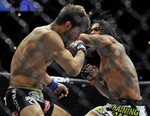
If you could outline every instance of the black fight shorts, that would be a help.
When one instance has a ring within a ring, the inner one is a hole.
[[[6,95],[6,105],[10,110],[12,112],[12,116],[17,116],[15,115],[19,116],[21,110],[25,107],[33,104],[37,104],[38,103],[41,107],[41,108],[43,111],[45,116],[51,116],[54,106],[53,99],[53,95],[51,91],[52,90],[50,90],[46,87],[45,86],[43,90],[40,90],[32,88],[18,88],[12,87],[8,89]]]

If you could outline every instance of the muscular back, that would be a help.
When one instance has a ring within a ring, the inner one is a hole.
[[[45,40],[42,37],[43,33],[44,33],[51,30],[46,29],[48,28],[46,27],[39,27],[35,29],[20,43],[20,44],[13,57],[11,65],[11,83],[17,86],[28,86],[41,88],[41,85],[43,82],[42,78],[46,75],[46,68],[50,63],[53,60],[48,52],[49,51],[44,50],[43,44]]]

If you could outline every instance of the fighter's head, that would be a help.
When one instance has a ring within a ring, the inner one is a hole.
[[[68,4],[68,5],[62,8],[62,9],[55,20],[55,23],[60,24],[65,24],[68,20],[70,23],[69,27],[70,25],[72,28],[75,27],[82,27],[83,31],[85,31],[85,30],[90,28],[90,20],[88,15],[87,15],[85,10],[83,6],[77,5]]]
[[[116,24],[114,23],[112,23],[106,20],[102,19],[97,19],[93,20],[93,22],[91,28],[91,34],[104,34],[113,36],[115,39],[122,43],[122,39],[117,35],[116,28]]]
[[[125,35],[122,31],[118,29],[117,24],[115,20],[112,16],[113,15],[109,14],[109,11],[105,11],[99,14],[94,14],[94,15],[92,14],[91,19],[93,19],[91,27],[91,31],[90,34],[96,34],[103,35],[101,34],[106,35],[110,35],[119,42],[123,45],[124,45],[125,48],[127,53],[129,53],[129,48],[126,41],[124,37],[125,37]]]
[[[114,27],[107,21],[103,19],[104,20],[98,19],[97,19],[93,20],[93,21],[91,29],[91,34],[107,34],[112,35],[110,34],[114,33],[114,31],[115,27]]]
[[[83,6],[78,5],[74,5],[70,4],[66,6],[62,8],[62,9],[56,18],[55,21],[56,24],[61,25],[63,24],[64,26],[65,29],[66,27],[66,32],[72,33],[70,35],[75,36],[73,37],[78,36],[80,36],[78,35],[82,32],[85,32],[87,28],[88,30],[90,27],[90,20],[88,15],[87,15],[85,10]]]

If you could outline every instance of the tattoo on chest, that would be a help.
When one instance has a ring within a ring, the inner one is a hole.
[[[125,70],[121,72],[121,74],[124,78],[125,79],[124,84],[128,86],[133,88],[134,86],[133,79],[132,81],[133,75],[134,74],[132,74],[127,70]]]

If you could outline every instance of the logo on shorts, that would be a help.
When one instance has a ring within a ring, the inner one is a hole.
[[[29,104],[34,104],[38,102],[33,98],[29,96],[26,96],[25,98],[27,102],[31,103]]]
[[[35,91],[30,91],[28,94],[37,101],[44,103],[44,101],[43,94],[39,92]]]
[[[103,107],[96,107],[95,109],[98,113],[99,114],[105,116],[109,116],[109,114],[105,111]]]
[[[100,107],[97,107],[96,110],[100,113],[102,114],[104,110],[104,109]]]
[[[127,107],[123,106],[119,106],[113,105],[109,107],[111,109],[113,116],[139,116],[139,110],[140,109]]]
[[[17,110],[19,111],[20,109],[19,103],[18,103],[16,95],[18,95],[16,93],[17,89],[13,89],[12,92],[12,96],[13,102]]]

